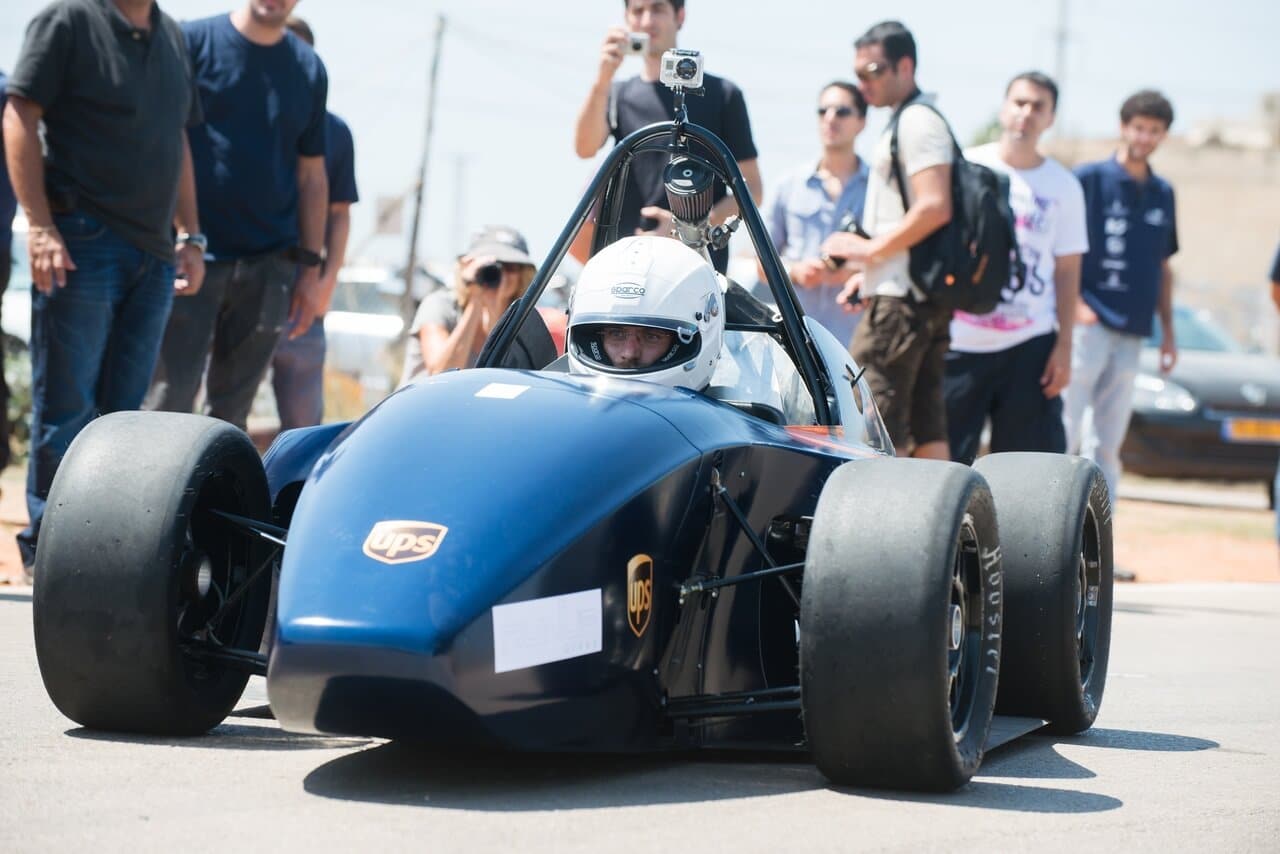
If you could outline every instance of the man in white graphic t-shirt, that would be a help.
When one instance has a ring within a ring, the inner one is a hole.
[[[1006,289],[996,310],[980,317],[956,311],[951,327],[951,351],[947,354],[944,387],[952,459],[970,465],[976,456],[985,420],[991,419],[990,451],[1066,452],[1061,393],[1070,378],[1073,317],[1079,292],[1081,256],[1089,249],[1083,192],[1080,183],[1068,169],[1037,151],[1039,138],[1053,123],[1058,93],[1055,82],[1041,72],[1020,73],[1009,83],[1000,115],[1000,141],[965,151],[965,158],[1007,175],[1020,252],[1027,269],[1024,288],[1015,292]]]

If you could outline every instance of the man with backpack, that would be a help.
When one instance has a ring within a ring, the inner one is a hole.
[[[1078,298],[1082,254],[1090,249],[1081,184],[1065,166],[1039,152],[1038,141],[1053,123],[1059,93],[1055,82],[1043,73],[1032,71],[1017,75],[1009,82],[999,117],[1002,130],[998,141],[965,151],[965,160],[986,166],[1008,176],[1021,258],[1028,264],[1025,287],[1007,293],[993,312],[979,315],[957,310],[951,325],[951,352],[947,354],[944,387],[951,452],[955,461],[971,464],[977,454],[985,420],[991,419],[990,451],[1035,451],[1064,453],[1066,444],[1061,393],[1070,379],[1073,322]]]
[[[916,48],[912,34],[898,21],[885,21],[874,26],[856,41],[854,71],[868,105],[895,109],[894,119],[874,147],[860,234],[836,232],[821,247],[830,264],[847,263],[865,268],[861,276],[854,276],[838,300],[867,313],[854,335],[850,350],[865,374],[898,454],[950,460],[942,385],[952,309],[912,281],[910,251],[951,221],[953,212],[952,173],[955,145],[947,123],[920,93],[915,80]]]

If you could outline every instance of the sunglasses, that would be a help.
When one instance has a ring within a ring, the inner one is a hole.
[[[889,63],[871,62],[860,68],[855,70],[855,76],[861,81],[865,82],[878,79],[886,74],[890,69]]]
[[[843,119],[855,114],[854,108],[847,106],[840,106],[832,105],[830,106],[818,106],[817,111],[818,117],[822,118],[829,112],[834,111],[835,117]]]

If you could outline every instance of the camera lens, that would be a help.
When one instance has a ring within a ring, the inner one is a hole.
[[[644,47],[643,43],[639,40],[632,40],[630,50],[634,53],[641,53]]]
[[[491,288],[495,288],[500,285],[502,278],[502,268],[500,264],[490,264],[479,268],[476,272],[475,277],[475,282],[484,287]]]
[[[695,77],[697,70],[697,65],[695,61],[689,58],[682,58],[677,63],[675,67],[675,75],[682,80],[691,80]]]

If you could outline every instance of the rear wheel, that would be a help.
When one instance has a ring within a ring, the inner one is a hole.
[[[989,483],[1000,519],[1005,575],[1005,645],[997,708],[998,713],[1048,719],[1051,731],[1070,735],[1092,726],[1101,703],[1108,667],[1113,596],[1112,508],[1106,482],[1096,464],[1078,457],[1036,453],[1000,453],[983,458],[974,467]]]
[[[220,512],[264,521],[269,518],[268,490],[262,465],[247,435],[222,421],[191,415],[131,412],[107,415],[91,423],[75,441],[60,466],[48,500],[37,551],[34,614],[36,652],[46,688],[58,709],[85,727],[173,735],[200,734],[221,722],[241,696],[248,674],[200,652],[225,648],[252,652],[258,648],[266,616],[273,553],[245,535]]]
[[[802,706],[808,744],[819,769],[834,783],[920,790],[949,790],[966,783],[979,767],[995,701],[1001,642],[1001,573],[995,512],[986,484],[967,467],[942,462],[888,459],[847,462],[828,479],[815,512],[806,560],[800,621]]]

